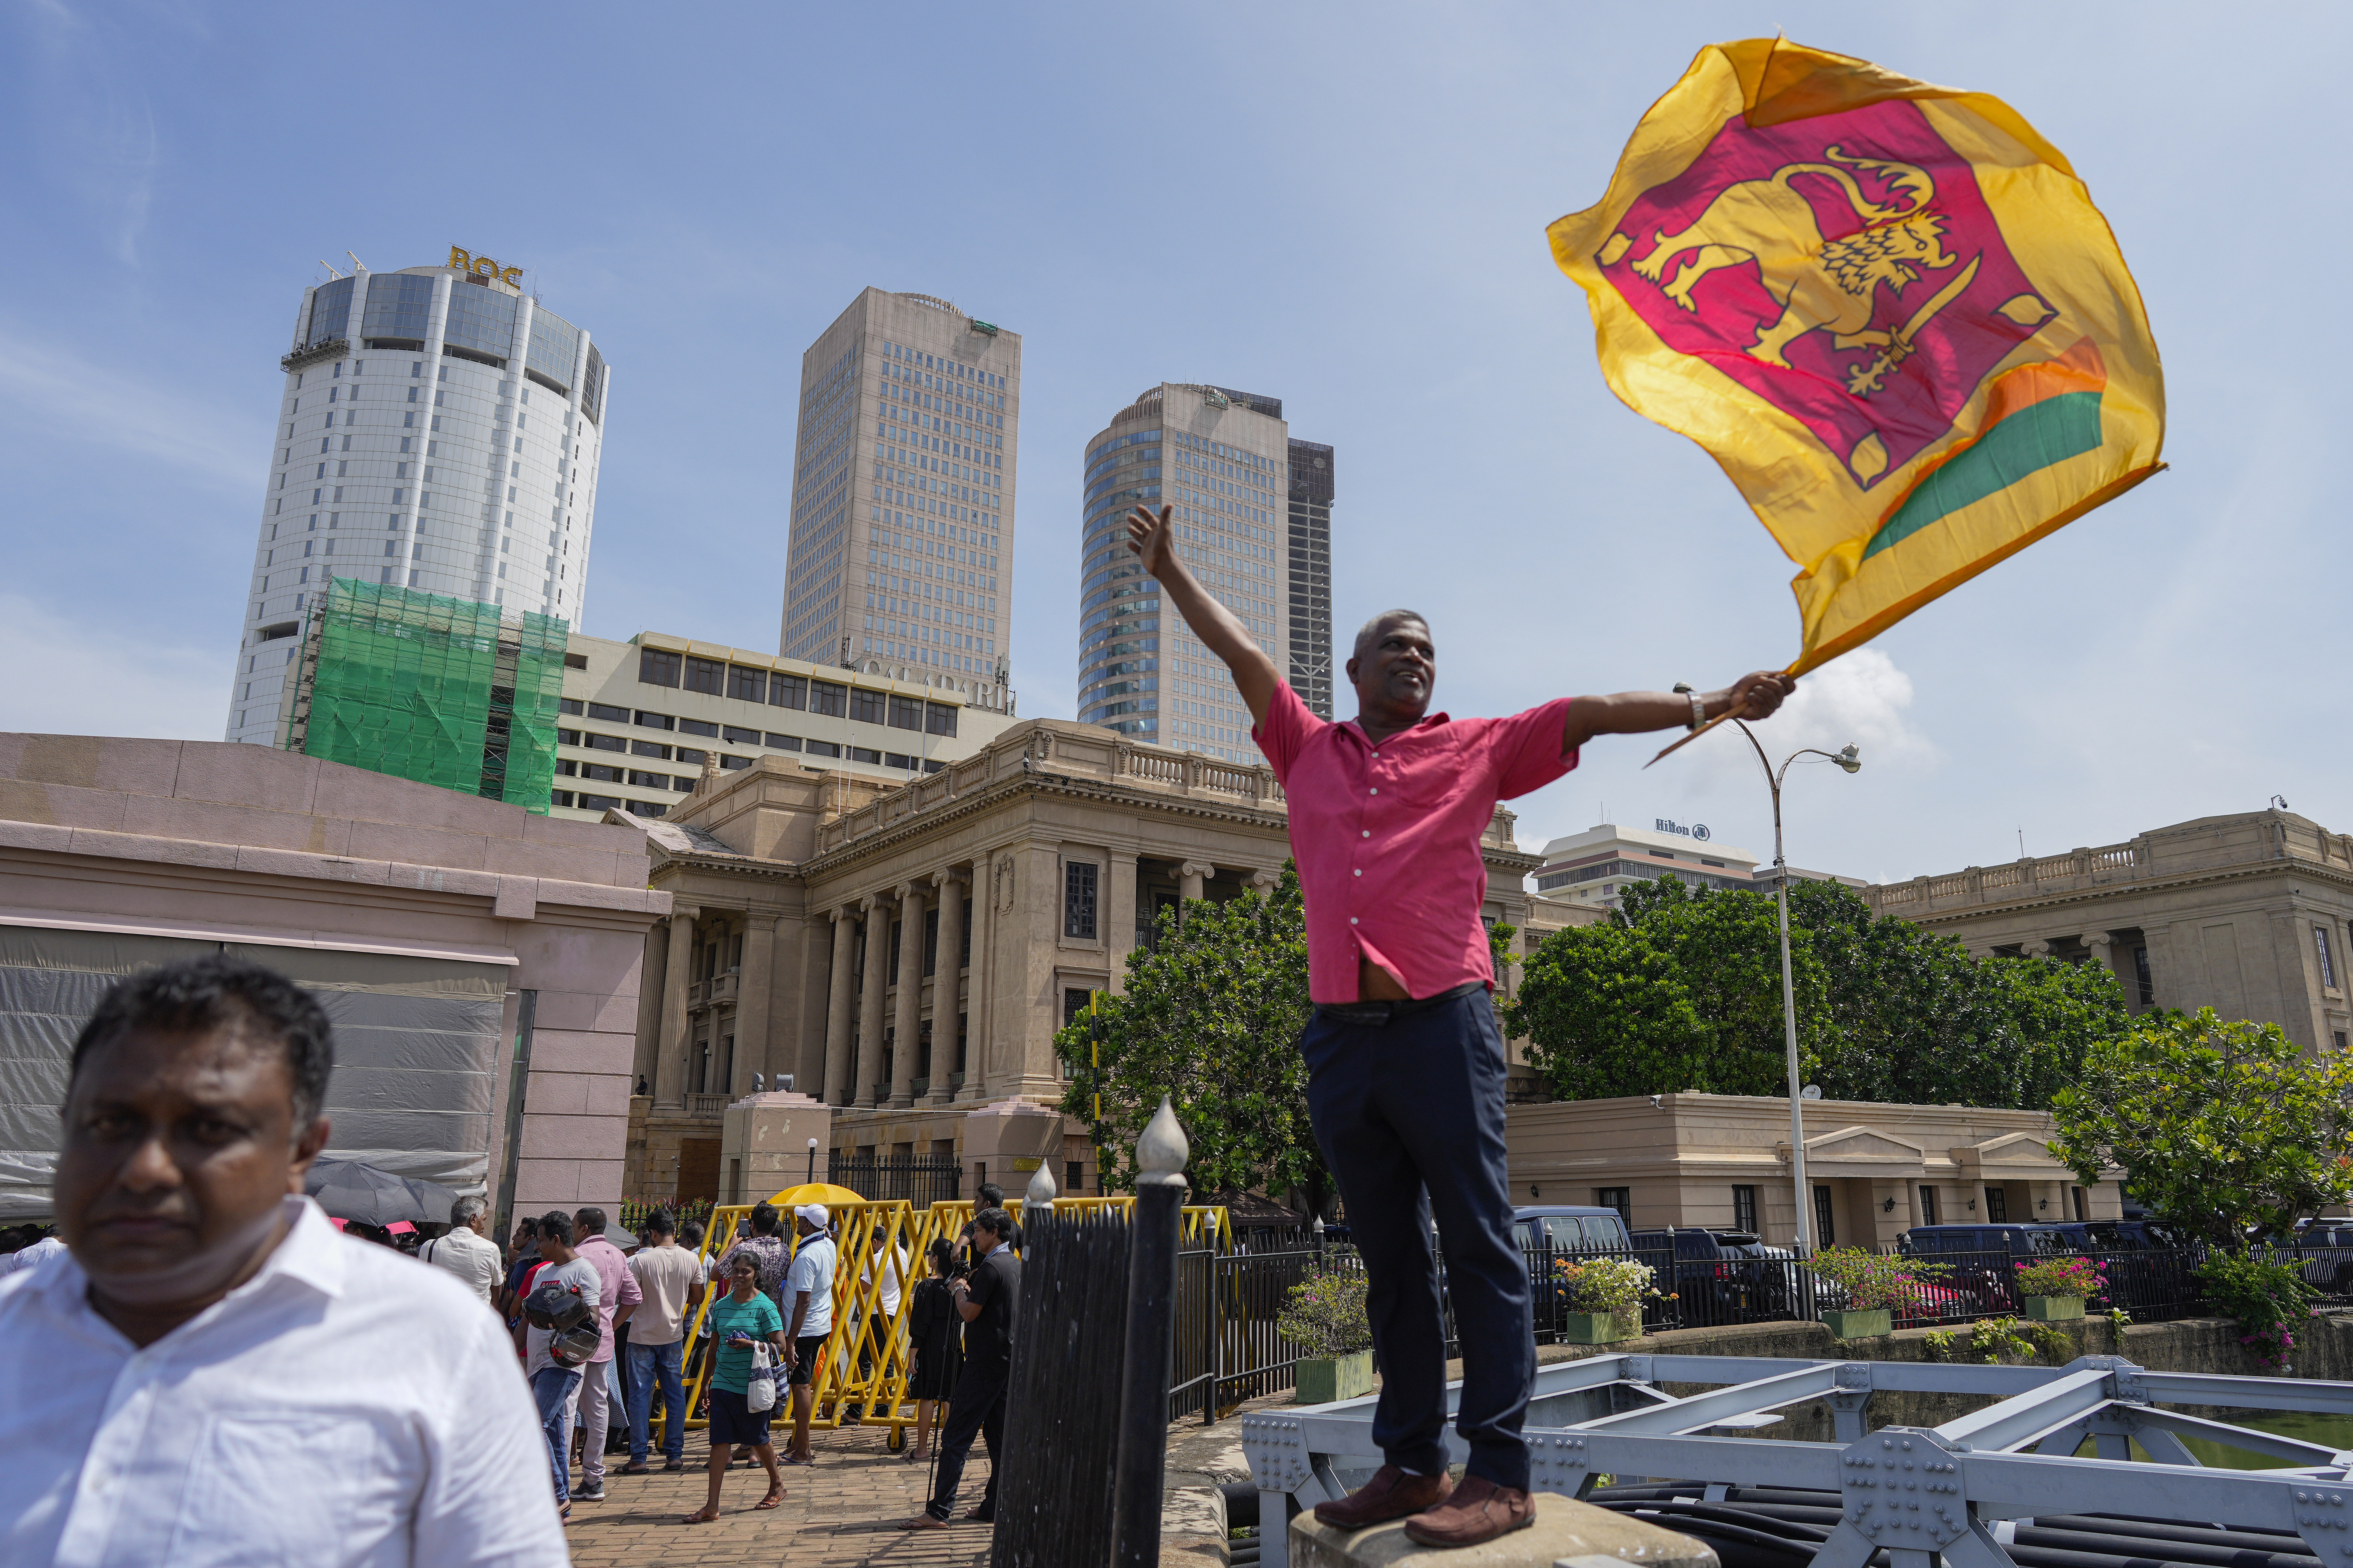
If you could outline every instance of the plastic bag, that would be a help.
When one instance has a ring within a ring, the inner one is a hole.
[[[777,1398],[775,1369],[770,1344],[765,1340],[755,1342],[752,1348],[752,1365],[747,1383],[746,1407],[753,1412],[764,1412],[774,1408]]]

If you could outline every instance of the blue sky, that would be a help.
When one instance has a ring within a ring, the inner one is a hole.
[[[1504,711],[1563,693],[1726,679],[1795,653],[1790,568],[1704,453],[1622,408],[1599,380],[1582,298],[1548,259],[1544,226],[1595,200],[1634,121],[1706,42],[1773,32],[2006,97],[2072,157],[2120,236],[2168,362],[2172,470],[1979,578],[1810,680],[1768,741],[1862,744],[1864,772],[1800,773],[1788,803],[1792,859],[1878,879],[2063,850],[2284,796],[2327,826],[2348,829],[2345,504],[2333,500],[2348,410],[2340,68],[2353,27],[2343,7],[2242,7],[2219,32],[2209,10],[2170,5],[1192,6],[214,6],[17,0],[0,14],[0,199],[12,239],[0,305],[1,727],[218,738],[285,342],[301,288],[350,250],[378,269],[437,262],[456,244],[525,268],[550,307],[595,332],[615,369],[586,628],[609,637],[653,627],[763,649],[776,646],[799,352],[865,284],[937,294],[1026,338],[1013,660],[1025,715],[1071,713],[1081,448],[1137,390],[1163,379],[1209,381],[1282,395],[1295,435],[1336,446],[1335,615],[1345,626],[1402,601],[1431,617],[1451,712]],[[1769,856],[1770,820],[1754,763],[1720,734],[1644,773],[1642,741],[1598,744],[1571,777],[1521,803],[1522,841],[1668,816]]]

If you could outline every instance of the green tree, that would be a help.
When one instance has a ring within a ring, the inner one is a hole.
[[[1099,1018],[1082,1018],[1058,1034],[1054,1044],[1071,1079],[1060,1109],[1090,1123],[1106,1190],[1127,1189],[1134,1182],[1134,1144],[1166,1093],[1186,1129],[1191,1151],[1188,1173],[1197,1192],[1257,1191],[1281,1199],[1293,1188],[1319,1205],[1330,1184],[1309,1123],[1305,1095],[1307,1070],[1295,1044],[1311,1013],[1302,898],[1294,868],[1287,865],[1278,885],[1267,894],[1246,893],[1225,902],[1196,900],[1161,915],[1154,947],[1131,952],[1124,994],[1101,996]]]
[[[1525,962],[1516,996],[1504,1010],[1506,1032],[1530,1041],[1530,1060],[1558,1099],[1579,1099],[1688,1090],[1767,1095],[1783,1089],[1786,1069],[1777,924],[1772,903],[1745,890],[1694,892],[1675,879],[1633,884],[1609,922],[1554,932]],[[1822,974],[1810,953],[1793,945],[1793,973],[1799,1021],[1801,1058],[1809,1057],[1825,1018]]]
[[[2170,1012],[2149,1015],[2125,1037],[2094,1043],[2085,1053],[2079,1079],[2053,1096],[2059,1135],[2049,1146],[2088,1185],[2121,1166],[2134,1194],[2157,1213],[2220,1248],[2241,1250],[2250,1231],[2286,1233],[2299,1217],[2353,1200],[2353,1058],[2335,1050],[2310,1061],[2277,1025],[2223,1021],[2210,1008],[2192,1016]]]
[[[1899,919],[1876,917],[1853,889],[1830,880],[1798,882],[1791,892],[1792,943],[1810,948],[1824,972],[1829,1016],[1817,1076],[1825,1094],[1834,1099],[2042,1108],[2073,1074],[2091,1043],[2123,1037],[2133,1026],[2121,989],[2105,968],[2042,959],[1975,959],[1958,942]]]

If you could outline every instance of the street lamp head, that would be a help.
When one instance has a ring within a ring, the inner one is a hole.
[[[1860,768],[1858,747],[1850,742],[1838,754],[1835,760],[1841,767],[1851,774],[1857,773]]]

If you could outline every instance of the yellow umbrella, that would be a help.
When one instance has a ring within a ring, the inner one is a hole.
[[[837,1205],[862,1204],[866,1201],[861,1195],[846,1187],[828,1183],[810,1183],[794,1186],[779,1192],[766,1201],[781,1208],[796,1207],[812,1203],[824,1205],[829,1208]]]

